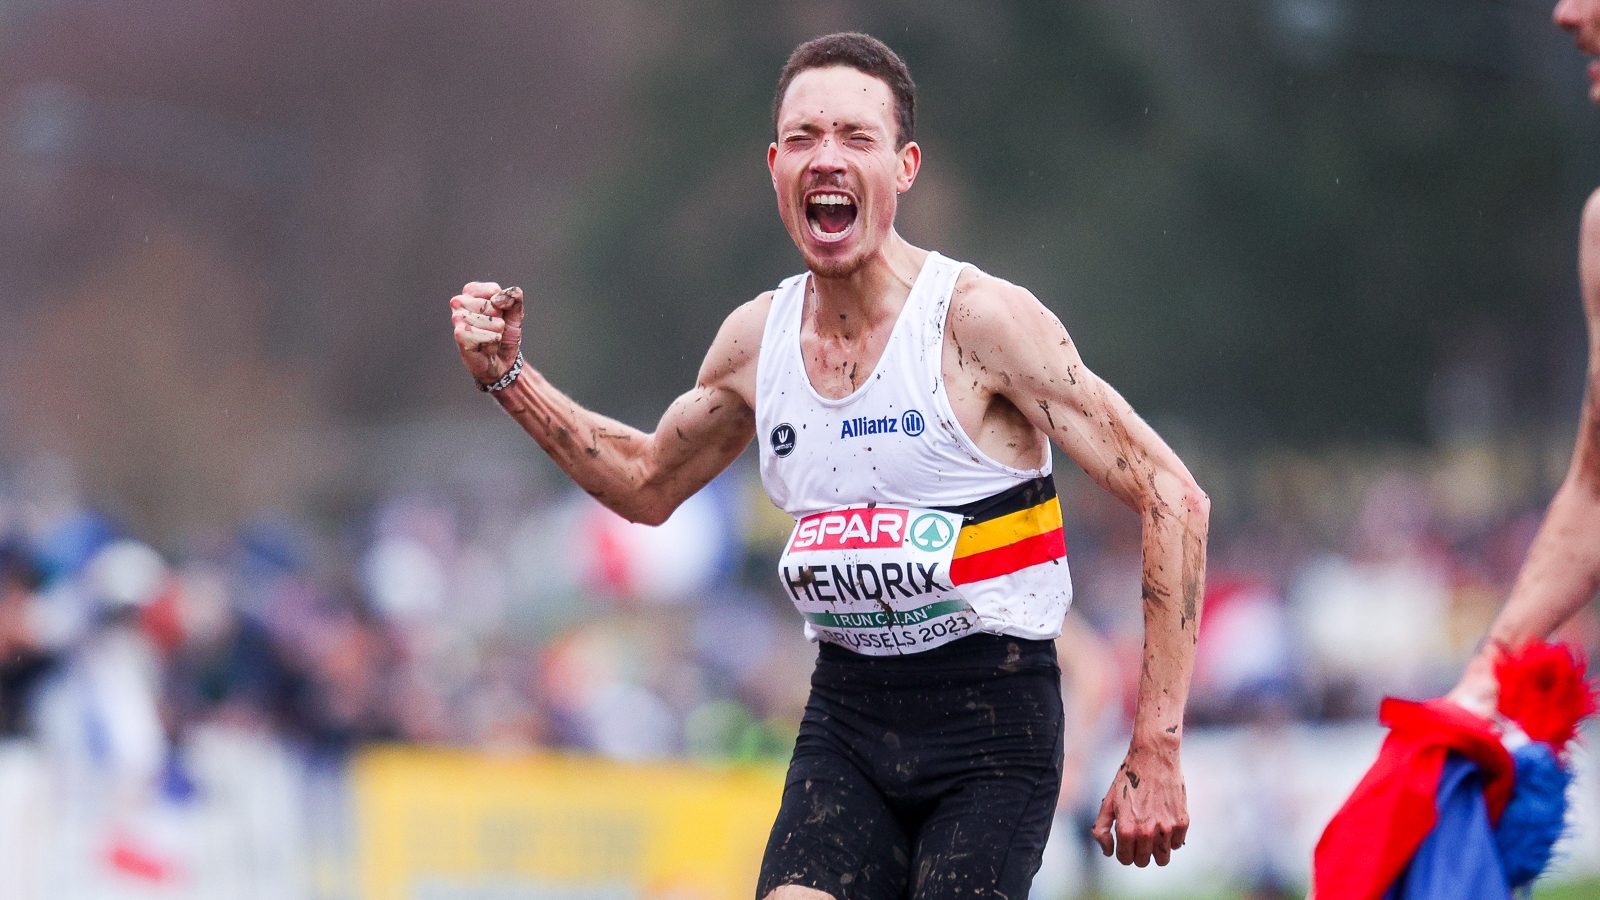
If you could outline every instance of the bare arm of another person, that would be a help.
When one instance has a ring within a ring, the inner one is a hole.
[[[657,524],[731,463],[751,440],[754,430],[753,400],[755,360],[770,296],[764,295],[739,307],[725,320],[702,365],[695,386],[672,402],[653,433],[646,433],[582,407],[528,365],[511,385],[493,394],[499,403],[577,484],[609,508],[632,521]],[[518,355],[523,333],[523,295],[519,288],[502,289],[493,282],[471,282],[450,301],[455,341],[467,369],[480,384],[491,384],[509,371]]]
[[[1062,323],[1028,291],[989,276],[976,276],[957,297],[950,324],[954,341],[984,362],[966,369],[993,393],[1005,398],[1067,453],[1095,481],[1140,514],[1142,523],[1144,646],[1131,743],[1126,758],[1102,804],[1093,832],[1103,851],[1125,864],[1167,863],[1172,850],[1184,844],[1189,822],[1179,751],[1203,593],[1210,501],[1178,458],[1119,394],[1086,367]]]
[[[1564,480],[1554,496],[1511,591],[1509,599],[1491,627],[1484,644],[1449,697],[1485,716],[1495,709],[1498,692],[1492,669],[1501,647],[1514,648],[1547,637],[1592,597],[1600,583],[1600,191],[1594,192],[1586,205],[1581,226],[1579,260],[1580,282],[1587,322],[1589,346],[1586,386],[1573,456]]]
[[[1063,677],[1063,696],[1066,719],[1062,786],[1057,806],[1060,810],[1077,809],[1085,787],[1084,779],[1102,735],[1100,724],[1108,709],[1118,700],[1117,661],[1108,644],[1084,619],[1078,611],[1071,611],[1064,617],[1061,636],[1056,641]]]

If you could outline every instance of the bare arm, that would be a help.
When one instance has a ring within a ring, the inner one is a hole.
[[[529,365],[510,386],[494,394],[499,403],[578,485],[618,514],[634,521],[657,525],[734,460],[754,436],[752,403],[755,359],[768,299],[763,297],[739,307],[725,320],[702,365],[695,386],[670,404],[654,432],[648,434],[578,405]],[[523,298],[520,289],[501,290],[497,284],[473,282],[451,301],[455,337],[465,365],[480,383],[492,383],[509,369],[521,343]]]
[[[1057,805],[1058,809],[1076,808],[1083,795],[1083,777],[1096,748],[1099,735],[1098,724],[1116,699],[1116,660],[1107,642],[1076,612],[1069,612],[1063,621],[1062,633],[1057,642],[1063,678],[1063,696],[1066,719],[1062,789]]]
[[[1598,190],[1586,203],[1580,237],[1580,284],[1585,306],[1589,343],[1586,390],[1580,415],[1576,443],[1569,468],[1548,509],[1506,603],[1490,629],[1486,642],[1451,695],[1459,702],[1486,714],[1495,707],[1496,686],[1493,677],[1493,662],[1500,646],[1513,648],[1547,637],[1592,597],[1600,583],[1600,194]]]
[[[1062,323],[1026,290],[981,275],[951,318],[956,339],[964,346],[981,347],[990,364],[987,384],[1053,439],[1090,477],[1141,515],[1145,641],[1130,750],[1095,823],[1097,840],[1109,856],[1113,847],[1111,825],[1115,821],[1118,860],[1145,865],[1152,856],[1164,865],[1171,850],[1183,843],[1188,823],[1179,752],[1204,583],[1210,501],[1175,454],[1111,387],[1086,368]]]

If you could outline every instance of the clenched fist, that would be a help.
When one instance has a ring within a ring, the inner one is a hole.
[[[491,385],[502,377],[512,366],[520,349],[523,317],[523,293],[520,287],[502,288],[495,282],[469,282],[450,302],[454,338],[465,366],[480,385]]]

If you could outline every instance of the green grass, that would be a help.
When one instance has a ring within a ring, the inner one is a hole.
[[[1600,896],[1600,879],[1590,881],[1576,882],[1547,887],[1538,887],[1533,894],[1534,900],[1591,900]]]
[[[1595,900],[1600,897],[1600,879],[1539,887],[1532,895],[1533,900]],[[1239,893],[1202,893],[1165,896],[1162,900],[1237,900]],[[1119,895],[1109,895],[1115,898]]]

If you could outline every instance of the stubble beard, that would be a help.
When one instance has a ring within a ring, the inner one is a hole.
[[[843,279],[852,276],[862,269],[873,256],[877,248],[858,244],[854,251],[843,257],[823,257],[815,255],[804,242],[804,235],[798,243],[809,270],[815,277],[827,279]],[[809,228],[809,224],[802,219],[800,227],[804,229]],[[859,220],[855,223],[858,228],[864,227],[865,223]],[[853,240],[860,240],[862,236],[858,234]]]
[[[862,268],[865,262],[865,256],[856,256],[841,260],[808,260],[808,268],[815,277],[827,279],[841,279],[846,278],[854,274]]]

